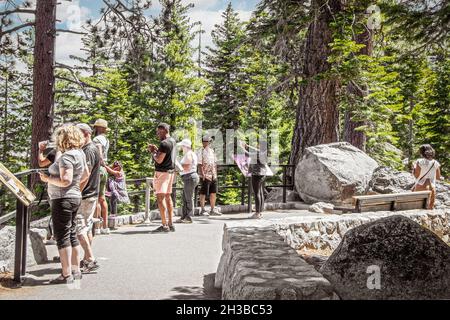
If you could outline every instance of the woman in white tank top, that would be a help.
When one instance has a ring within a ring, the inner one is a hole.
[[[415,161],[413,168],[413,174],[416,179],[416,181],[412,191],[431,191],[428,209],[432,209],[434,208],[436,193],[436,180],[441,180],[440,166],[439,162],[434,159],[435,155],[435,151],[429,144],[425,144],[420,147],[420,154],[423,157]]]
[[[194,194],[195,188],[199,182],[199,177],[197,173],[197,167],[198,161],[197,156],[192,150],[192,144],[189,139],[185,139],[176,145],[183,147],[183,153],[184,155],[181,161],[177,163],[184,186],[183,191],[183,198],[182,215],[180,219],[175,222],[179,223],[192,223],[192,218],[194,214]]]

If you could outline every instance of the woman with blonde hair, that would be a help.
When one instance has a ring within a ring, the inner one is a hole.
[[[422,157],[417,160],[414,164],[413,169],[413,174],[416,179],[416,181],[412,191],[431,191],[428,209],[433,209],[434,207],[436,195],[436,180],[441,180],[440,164],[435,158],[435,151],[430,144],[425,144],[420,147],[419,151]]]
[[[41,181],[48,184],[48,193],[50,201],[51,211],[54,228],[54,233],[60,257],[62,268],[61,275],[50,282],[54,284],[63,283],[70,283],[81,278],[81,274],[79,266],[80,260],[80,246],[76,232],[76,215],[82,199],[80,184],[84,183],[89,177],[89,171],[86,162],[85,156],[81,148],[84,143],[84,137],[80,129],[72,124],[58,129],[56,133],[56,141],[57,149],[61,152],[61,156],[49,167],[49,175],[40,172]]]

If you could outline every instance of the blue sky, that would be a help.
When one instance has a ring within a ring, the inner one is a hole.
[[[90,18],[94,20],[100,16],[100,9],[103,4],[103,0],[73,0],[70,2],[61,0],[61,5],[59,5],[57,15],[59,20],[61,20],[61,25],[67,28],[76,30],[80,28],[80,24]],[[189,15],[192,21],[201,21],[204,29],[206,32],[203,38],[205,46],[212,44],[210,34],[215,24],[222,23],[221,15],[223,11],[227,6],[230,0],[187,0],[183,0],[184,4],[193,3],[195,7],[190,10]],[[81,45],[81,36],[68,33],[61,33],[57,39],[56,57],[57,61],[68,64],[74,64],[69,58],[70,54],[79,56],[84,53],[80,51]],[[249,19],[259,0],[231,0],[233,7],[239,14],[242,20]],[[159,12],[160,6],[158,0],[153,0],[153,6],[149,13],[156,16]]]
[[[202,9],[207,9],[212,11],[223,10],[227,5],[231,1],[227,0],[192,0],[190,1],[185,1],[185,3],[193,3],[197,9],[201,8]],[[231,0],[232,6],[238,10],[253,10],[257,4],[258,0]],[[103,2],[100,0],[80,0],[80,5],[90,9],[93,12],[98,12],[102,6]],[[157,0],[152,0],[155,7],[158,2]]]
[[[212,46],[211,32],[216,24],[222,23],[222,19],[221,15],[230,1],[234,8],[238,13],[242,20],[248,20],[256,7],[260,0],[181,0],[185,4],[193,3],[194,7],[188,12],[192,22],[201,21],[205,33],[202,37],[204,46]],[[74,31],[83,31],[82,26],[88,18],[94,21],[100,17],[100,10],[104,5],[102,0],[59,0],[60,4],[57,8],[57,19],[61,21],[58,25],[58,28],[67,29]],[[86,53],[80,50],[82,48],[81,35],[70,33],[59,33],[56,42],[56,61],[73,66],[74,62],[69,55],[82,56]],[[153,0],[152,8],[149,11],[149,15],[158,16],[160,9],[160,5],[158,0]],[[29,14],[19,14],[15,19],[17,23],[22,23],[33,19]],[[4,8],[5,2],[0,0],[0,10]],[[29,0],[33,6],[36,0]],[[19,4],[25,0],[15,0]],[[124,3],[128,0],[122,0]]]

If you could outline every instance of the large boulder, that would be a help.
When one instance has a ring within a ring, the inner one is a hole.
[[[383,194],[398,193],[410,191],[414,185],[415,179],[411,173],[403,171],[398,171],[388,167],[379,167],[374,172],[371,180],[369,184],[370,191]],[[450,185],[445,183],[437,182],[436,187],[436,199],[435,208],[440,209],[450,207]]]
[[[450,299],[450,247],[435,234],[404,216],[394,215],[371,222],[352,229],[346,233],[341,243],[322,267],[320,271],[332,284],[336,293],[343,299]]]
[[[446,208],[450,207],[450,184],[437,182],[436,187],[436,197],[435,208]]]
[[[48,260],[46,245],[46,241],[48,236],[48,232],[46,229],[32,228],[29,232],[30,239],[35,259],[38,264],[42,264],[47,262]]]
[[[317,202],[330,202],[335,204],[350,203],[352,196],[365,194],[368,189],[368,185],[374,171],[378,166],[377,162],[359,149],[346,142],[314,146],[307,148],[303,157],[299,162],[296,168],[295,175],[295,183],[296,189],[302,199],[307,203],[311,204]]]
[[[15,242],[15,227],[6,226],[0,229],[0,272],[7,271],[12,272],[14,269]],[[28,236],[27,245],[27,256],[26,258],[27,262],[27,266],[31,266],[36,264],[36,262],[31,244],[30,238]]]
[[[378,167],[374,172],[371,180],[369,184],[371,191],[382,194],[399,193],[411,190],[415,183],[415,179],[411,173],[407,172],[398,171],[389,167]]]
[[[277,203],[282,203],[283,201],[283,188],[279,187],[275,187],[277,188],[273,188],[267,195],[266,198],[266,202]],[[300,201],[300,197],[299,196],[296,192],[295,190],[288,190],[287,188],[286,193],[286,201],[289,202]]]

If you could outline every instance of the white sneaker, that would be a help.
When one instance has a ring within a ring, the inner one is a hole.
[[[95,235],[100,235],[101,234],[101,230],[102,229],[98,228],[96,229],[95,230]]]
[[[249,217],[252,219],[260,219],[262,218],[262,214],[260,213],[255,213]]]
[[[204,209],[202,209],[200,213],[200,216],[209,216],[209,213]]]
[[[101,230],[101,234],[107,235],[110,234],[110,229],[108,228],[102,228]]]
[[[220,216],[223,214],[216,208],[215,208],[210,211],[210,215],[215,216]]]

